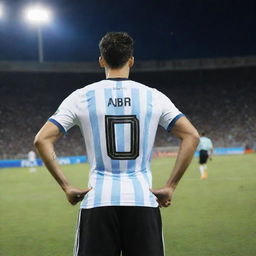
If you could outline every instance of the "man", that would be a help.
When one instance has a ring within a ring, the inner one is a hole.
[[[36,167],[37,165],[36,157],[36,153],[32,150],[30,151],[29,151],[28,155],[27,155],[29,163],[29,171],[32,173],[37,171]]]
[[[199,152],[199,164],[200,178],[203,180],[208,178],[207,165],[207,161],[210,156],[210,160],[213,153],[213,145],[211,139],[205,136],[205,132],[201,133],[200,142],[197,149]]]
[[[87,86],[74,92],[63,101],[58,110],[41,129],[35,139],[35,144],[46,166],[64,191],[69,202],[73,205],[82,200],[78,223],[74,255],[85,256],[120,256],[121,251],[123,256],[162,256],[164,253],[160,212],[159,207],[168,207],[171,203],[172,195],[179,181],[192,158],[200,137],[195,128],[164,94],[154,89],[128,79],[130,68],[134,65],[133,48],[133,39],[125,32],[112,32],[105,35],[99,43],[100,52],[99,63],[105,69],[106,79]],[[74,125],[79,125],[85,141],[90,167],[89,186],[85,189],[78,189],[72,186],[64,175],[56,160],[54,149],[54,144],[60,136]],[[157,190],[152,189],[152,179],[150,167],[150,159],[158,123],[181,139],[181,143],[175,166],[165,186]]]

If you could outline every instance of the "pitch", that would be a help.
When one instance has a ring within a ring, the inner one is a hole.
[[[194,256],[202,255],[207,256],[249,256],[256,255],[255,225],[256,221],[256,196],[255,192],[256,182],[256,156],[252,155],[223,156],[215,157],[209,162],[208,167],[209,179],[200,181],[197,159],[194,159],[192,164],[181,181],[174,195],[172,206],[161,210],[163,219],[166,251],[166,256],[183,256],[187,255]],[[73,245],[78,207],[69,205],[64,194],[44,167],[31,174],[27,168],[13,169],[0,169],[0,195],[1,199],[0,210],[0,256],[7,256],[64,256],[72,255]],[[155,188],[161,187],[165,182],[174,163],[174,159],[166,158],[152,160],[153,180]],[[62,166],[73,184],[83,188],[87,183],[89,164]]]

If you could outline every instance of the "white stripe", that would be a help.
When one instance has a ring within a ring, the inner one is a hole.
[[[101,205],[111,205],[111,198],[112,182],[112,177],[106,173],[105,174],[102,186],[102,192],[101,201]]]
[[[81,117],[81,122],[80,120],[81,126],[81,130],[83,134],[83,136],[85,140],[87,154],[91,169],[92,168],[94,168],[96,163],[95,162],[95,156],[94,147],[93,134],[91,125],[90,120],[88,108],[88,103],[86,94],[85,96],[84,94],[85,100],[84,102],[80,102],[80,104],[83,103],[84,105],[85,106],[81,107],[80,113],[81,111],[83,114]]]
[[[73,255],[76,256],[78,255],[79,247],[80,231],[80,226],[81,212],[81,208],[79,211],[78,220],[76,233],[75,237],[75,241]]]
[[[87,156],[90,164],[90,171],[89,176],[88,187],[94,187],[95,183],[92,176],[92,170],[95,166],[95,158],[94,145],[92,129],[89,116],[88,105],[86,93],[83,94],[83,99],[79,102],[80,104],[79,109],[80,107],[80,112],[84,113],[83,114],[80,121],[81,131],[85,140]],[[82,208],[86,208],[87,203],[86,205],[85,201],[88,196],[87,202],[88,200],[89,202],[89,194],[81,203]],[[95,198],[93,197],[92,197],[94,193],[92,190],[90,194],[90,198]]]
[[[143,135],[144,129],[145,120],[146,106],[147,99],[146,94],[146,90],[141,90],[143,89],[139,88],[140,106],[140,154],[136,161],[136,170],[141,170],[141,168],[142,158],[144,154],[143,150],[143,146],[144,134]]]
[[[100,134],[100,143],[102,155],[102,159],[104,164],[105,170],[106,171],[108,172],[112,170],[111,163],[111,159],[107,156],[106,141],[105,125],[105,121],[106,107],[105,102],[104,87],[100,89],[95,91],[96,105],[101,106],[97,108],[97,112],[98,122],[100,129],[102,129],[99,134]]]
[[[152,187],[152,173],[150,169],[147,173],[148,180],[150,183],[149,185],[151,189]]]
[[[130,125],[126,125],[124,128],[124,137],[126,138],[125,147],[125,152],[130,151],[131,147],[131,142],[130,144],[131,136],[131,127]],[[124,97],[128,97],[131,98],[131,87],[125,87],[124,92]],[[124,111],[124,115],[131,115],[132,106],[125,106]],[[128,163],[128,161],[123,161],[126,163],[125,168],[126,172],[127,171]]]
[[[104,131],[100,132],[100,138],[101,144],[102,156],[105,168],[104,179],[103,178],[102,188],[101,201],[101,205],[111,205],[111,198],[112,182],[112,178],[110,175],[112,171],[111,159],[109,158],[107,154],[106,143],[106,136],[105,131],[103,132]],[[96,98],[101,108],[97,110],[98,120],[99,122],[99,127],[105,127],[105,115],[107,112],[106,105],[105,100],[106,102],[106,97],[104,93],[104,88],[106,88],[105,86],[101,88],[101,93],[97,94]],[[112,93],[112,97],[114,98],[114,96]],[[100,111],[101,114],[98,113]]]
[[[120,199],[121,203],[124,202],[130,202],[133,204],[135,204],[135,193],[133,183],[131,179],[124,173],[123,173],[122,177],[123,176],[122,180],[120,194],[121,192]],[[129,151],[131,146],[130,140],[131,128],[132,127],[126,126],[124,128],[124,137],[126,138],[125,145],[125,151]],[[125,87],[127,88],[123,89],[124,93],[123,97],[127,97],[131,98],[131,88],[129,87]],[[124,115],[131,115],[131,106],[125,106],[124,111]],[[121,167],[124,172],[126,171],[127,171],[128,163],[127,159],[126,161],[122,160],[123,163]]]
[[[96,182],[97,178],[96,173],[94,173],[90,174],[90,175],[88,187],[92,187],[92,190],[89,191],[85,197],[87,201],[88,202],[84,205],[82,201],[81,205],[81,208],[88,208],[88,206],[92,206],[94,204],[95,196],[95,189],[94,189],[96,185]]]
[[[130,134],[131,130],[130,129],[130,125],[125,125],[124,128],[124,139],[125,137],[124,150],[125,152],[129,151],[130,147],[130,136],[127,134]],[[121,160],[120,163],[120,171],[123,173],[127,171],[127,167],[128,161],[126,160]],[[131,107],[129,106],[125,106],[124,109],[124,115],[129,115],[131,112]],[[124,89],[123,87],[123,97],[129,97],[130,95],[130,94],[126,92],[131,90],[126,87],[128,89]],[[124,87],[124,83],[122,86]]]
[[[144,136],[143,131],[144,133],[145,116],[146,118],[145,114],[147,113],[146,104],[145,104],[147,101],[147,90],[143,90],[141,89],[139,90],[140,100],[140,155],[136,162],[136,170],[140,170],[141,171],[142,158],[145,153],[146,155],[146,152],[143,152]],[[142,187],[144,196],[144,203],[149,202],[150,202],[150,194],[148,181],[147,181],[145,176],[141,173],[140,172],[137,176],[138,179]]]
[[[143,192],[144,201],[144,205],[149,203],[150,201],[150,192],[147,180],[146,180],[144,175],[142,173],[138,173],[138,175],[136,176],[142,188]]]
[[[135,202],[135,194],[133,184],[131,179],[127,176],[123,176],[121,181],[120,194],[120,202],[123,203],[130,202],[128,203],[134,204]]]
[[[147,166],[146,164],[147,169],[151,172],[150,163],[150,154],[152,150],[155,139],[157,129],[159,120],[159,110],[154,107],[157,105],[156,100],[154,96],[153,91],[152,92],[152,106],[153,104],[152,110],[152,114],[150,122],[148,129],[149,134],[148,139],[148,149],[147,156],[149,157],[147,160]],[[152,182],[152,178],[151,176],[151,180]]]

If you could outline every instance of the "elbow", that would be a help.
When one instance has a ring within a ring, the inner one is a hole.
[[[191,135],[191,139],[192,139],[195,145],[195,147],[197,147],[200,141],[200,137],[197,131],[195,130]]]
[[[185,136],[181,137],[182,140],[187,142],[189,144],[194,148],[195,148],[195,150],[198,145],[200,141],[200,137],[197,131],[195,130],[193,131],[192,131],[186,134]]]
[[[192,130],[184,136],[183,140],[184,138],[185,140],[190,142],[194,147],[197,147],[200,141],[200,137],[196,129],[194,129]]]
[[[40,146],[41,145],[43,144],[43,140],[40,136],[36,135],[33,142],[34,147],[38,149]]]

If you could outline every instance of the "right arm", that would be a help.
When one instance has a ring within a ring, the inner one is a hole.
[[[199,142],[199,135],[197,131],[187,118],[183,116],[179,119],[177,121],[172,129],[172,133],[177,137],[181,139],[181,143],[179,149],[175,164],[170,176],[166,183],[166,184],[163,188],[155,190],[153,189],[151,190],[155,195],[158,199],[158,204],[159,202],[160,207],[168,207],[171,203],[172,195],[177,186],[185,171],[189,165],[194,155],[196,149]]]
[[[54,148],[54,143],[61,137],[61,133],[58,127],[51,122],[47,122],[40,130],[36,136],[34,140],[34,144],[39,154],[48,170],[63,190],[64,191],[69,202],[74,205],[80,201],[84,198],[85,194],[89,192],[91,188],[87,188],[82,190],[77,188],[72,187],[62,171],[57,159]]]

